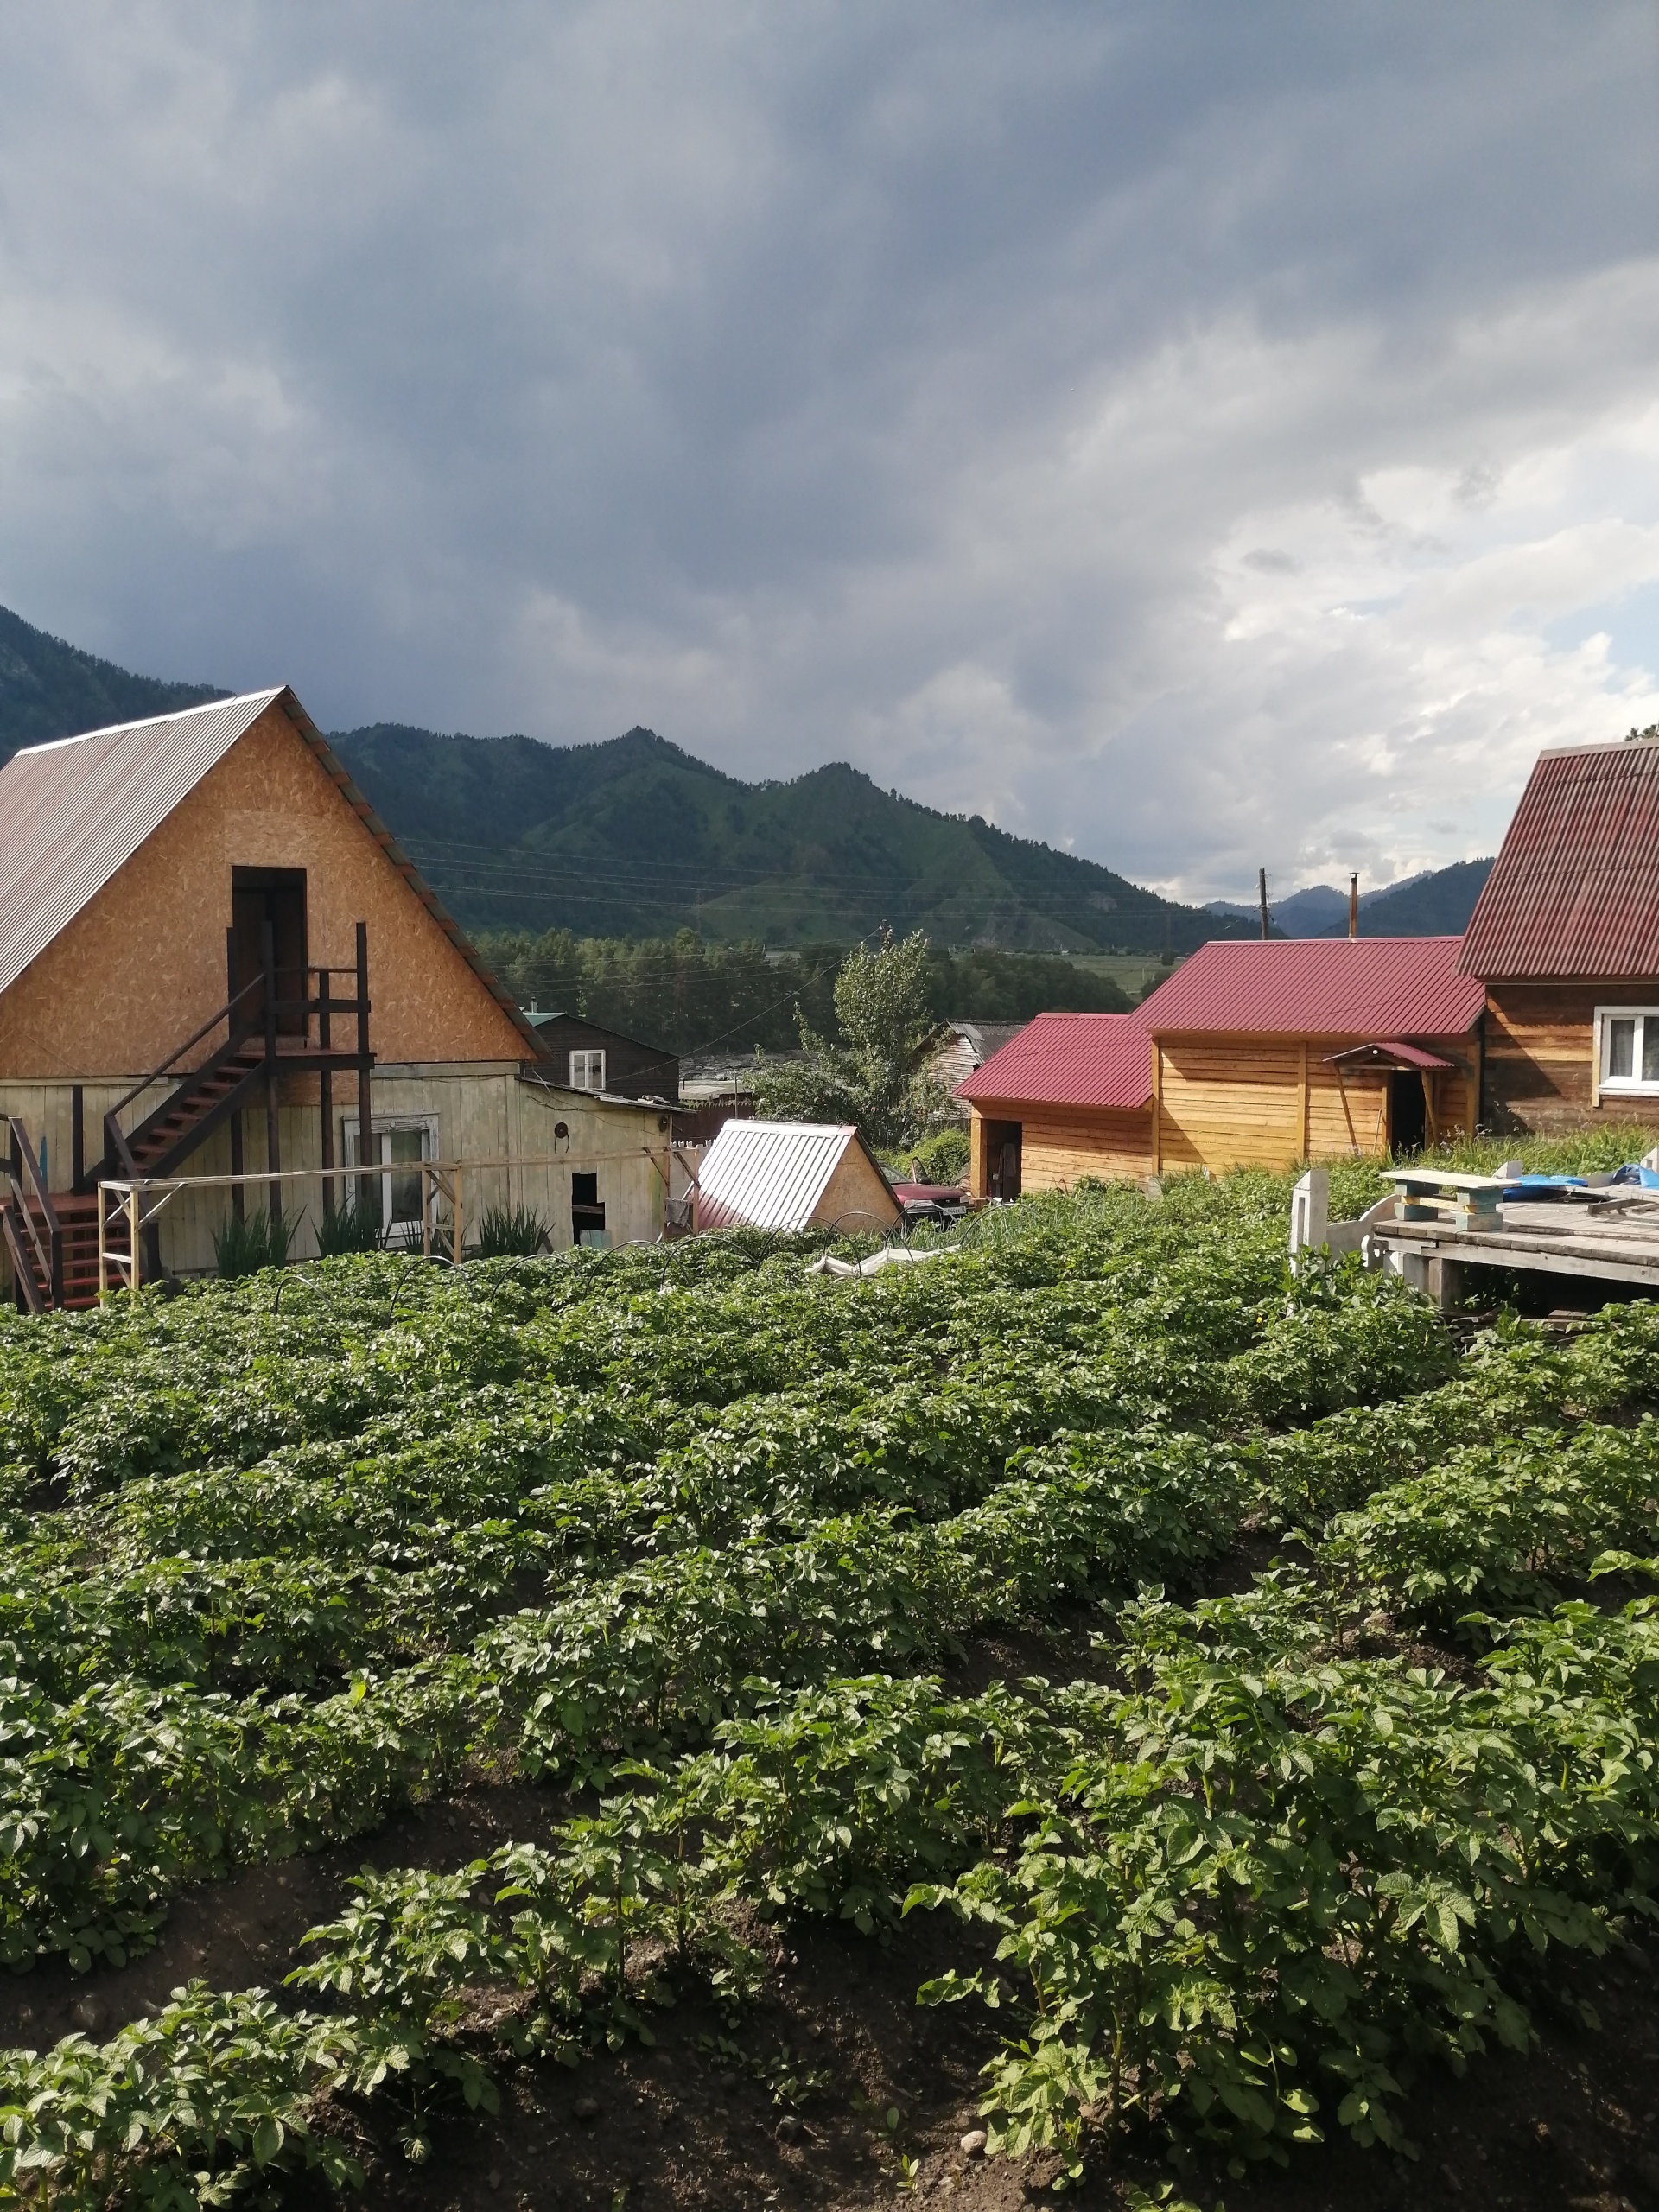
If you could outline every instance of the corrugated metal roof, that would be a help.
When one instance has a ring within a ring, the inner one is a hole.
[[[1203,945],[1145,1001],[1135,1014],[1154,1036],[1199,1033],[1319,1037],[1446,1038],[1465,1034],[1484,1009],[1484,988],[1458,968],[1461,938],[1441,937],[1314,940],[1210,941]]]
[[[1651,980],[1659,976],[1659,743],[1637,741],[1547,752],[1536,762],[1464,938],[1460,966],[1465,974],[1489,981]]]
[[[1150,1036],[1140,1011],[1128,1014],[1051,1013],[1040,1014],[957,1087],[956,1095],[979,1105],[1004,1102],[1126,1110],[1145,1108],[1152,1096]]]
[[[862,1144],[855,1125],[823,1125],[750,1119],[728,1121],[703,1155],[698,1173],[697,1221],[700,1230],[744,1225],[777,1230],[798,1230],[807,1225],[848,1149]]]
[[[0,992],[10,986],[111,879],[197,783],[282,694],[267,690],[25,749],[14,754],[0,773]]]
[[[444,908],[287,685],[280,687],[61,740],[16,752],[0,771],[0,988],[3,993],[92,899],[176,806],[271,705],[278,703],[365,829],[535,1052],[540,1051],[535,1030]]]
[[[1453,1064],[1442,1057],[1417,1048],[1400,1039],[1366,1041],[1326,1057],[1325,1065],[1365,1065],[1382,1067],[1396,1066],[1423,1071],[1452,1071]]]

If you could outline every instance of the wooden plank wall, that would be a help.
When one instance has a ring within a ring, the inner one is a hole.
[[[1085,1176],[1111,1181],[1142,1177],[1152,1172],[1151,1112],[1069,1111],[1045,1107],[1033,1109],[1022,1123],[1021,1190],[1034,1192],[1070,1188]]]
[[[1484,1118],[1493,1128],[1551,1134],[1574,1130],[1604,1120],[1650,1126],[1659,1122],[1659,1101],[1611,1095],[1594,1103],[1594,1012],[1597,1005],[1659,1005],[1659,982],[1647,988],[1622,985],[1491,985],[1487,992]]]
[[[532,1160],[565,1154],[557,1165],[479,1172],[464,1182],[464,1210],[469,1234],[486,1207],[529,1205],[550,1223],[555,1249],[572,1243],[570,1174],[574,1168],[597,1172],[609,1230],[614,1243],[655,1241],[663,1228],[664,1184],[649,1153],[658,1152],[666,1170],[669,1137],[651,1109],[601,1103],[569,1091],[547,1091],[518,1080],[518,1063],[382,1065],[373,1074],[372,1110],[378,1122],[436,1116],[441,1158]],[[227,1188],[178,1193],[160,1217],[163,1263],[181,1275],[213,1268],[213,1235],[232,1210]],[[68,1084],[0,1084],[0,1116],[22,1115],[35,1142],[48,1135],[49,1184],[55,1192],[69,1185],[71,1108]],[[310,1103],[283,1103],[279,1109],[279,1138],[284,1170],[321,1167],[321,1132],[315,1077],[293,1081],[291,1091],[310,1090]],[[304,1215],[295,1256],[314,1255],[322,1185],[309,1179],[283,1186],[284,1211]],[[114,1083],[86,1087],[85,1117],[87,1159],[93,1162],[102,1152],[102,1116],[121,1094]],[[230,1128],[215,1131],[186,1165],[187,1177],[230,1173]],[[263,1096],[245,1109],[245,1169],[253,1174],[267,1167]],[[356,1114],[355,1085],[336,1080],[335,1157],[345,1160],[344,1122]],[[264,1208],[264,1189],[252,1185],[245,1198],[250,1211]],[[139,1101],[124,1119],[134,1122],[151,1102]],[[562,1121],[569,1135],[561,1141],[553,1133]]]

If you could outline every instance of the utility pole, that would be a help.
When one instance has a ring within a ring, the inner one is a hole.
[[[1263,941],[1268,939],[1270,932],[1270,917],[1268,897],[1268,887],[1265,867],[1259,869],[1258,887],[1260,919],[1260,933]]]

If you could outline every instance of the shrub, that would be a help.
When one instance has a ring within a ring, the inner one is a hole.
[[[302,1216],[286,1217],[279,1211],[272,1209],[241,1217],[232,1214],[213,1236],[217,1271],[221,1277],[232,1278],[256,1274],[265,1268],[285,1266]]]
[[[319,1256],[327,1257],[377,1251],[385,1248],[385,1237],[378,1205],[353,1203],[323,1215],[318,1229],[317,1239]]]
[[[969,1160],[969,1140],[966,1128],[947,1128],[928,1137],[912,1148],[911,1159],[922,1168],[924,1179],[937,1185],[955,1185],[965,1179]]]
[[[530,1256],[551,1248],[551,1226],[531,1207],[522,1205],[515,1208],[493,1207],[486,1211],[480,1222],[474,1252],[480,1257]]]

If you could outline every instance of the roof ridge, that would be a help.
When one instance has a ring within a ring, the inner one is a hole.
[[[244,693],[228,695],[188,708],[175,709],[155,715],[108,725],[16,749],[10,758],[28,758],[101,737],[105,738],[128,732],[135,732],[162,723],[174,723],[194,716],[217,713],[257,700],[262,702],[261,710],[279,697],[288,686],[281,685]]]

